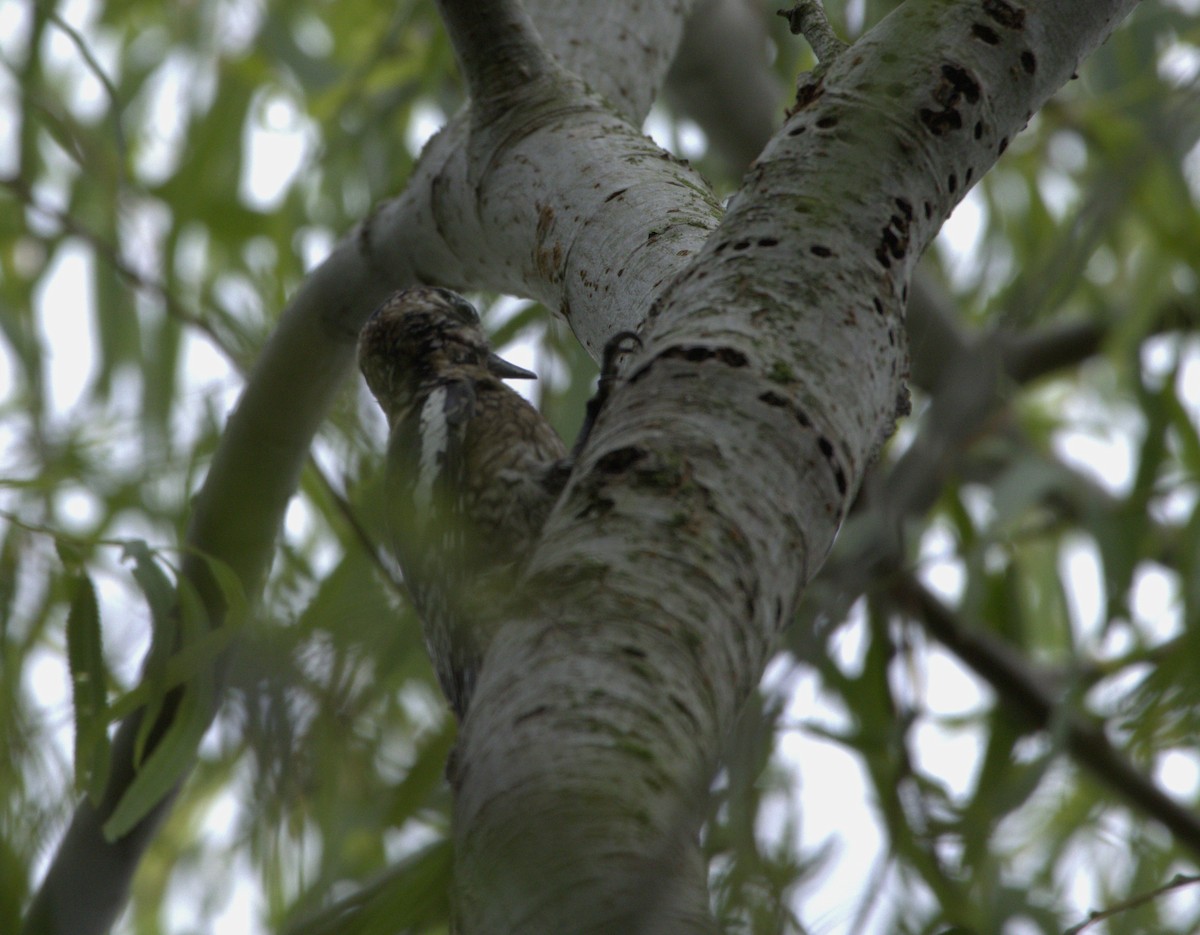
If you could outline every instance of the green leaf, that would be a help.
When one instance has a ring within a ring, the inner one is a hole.
[[[178,703],[171,715],[170,727],[139,766],[135,778],[117,804],[102,830],[106,840],[113,842],[125,836],[171,792],[191,768],[199,744],[212,718],[213,680],[201,678],[180,690]]]
[[[449,915],[448,894],[450,889],[453,852],[449,840],[441,840],[402,860],[379,875],[360,889],[326,908],[294,920],[282,928],[284,935],[375,935],[380,932],[401,932],[421,930],[432,922],[445,920]]]
[[[102,647],[99,612],[94,586],[89,576],[81,573],[72,583],[73,597],[67,621],[67,647],[72,686],[75,721],[75,786],[77,791],[86,791],[93,803],[98,803],[107,779],[110,762],[110,747],[107,731],[107,679]]]
[[[134,745],[133,760],[135,767],[141,764],[147,741],[160,715],[166,691],[162,684],[166,663],[177,647],[179,635],[175,607],[175,589],[159,565],[148,545],[144,541],[136,540],[125,544],[124,556],[134,561],[133,576],[145,596],[150,609],[152,621],[152,638],[144,669],[143,680],[151,686],[146,702],[146,710],[140,722]]]

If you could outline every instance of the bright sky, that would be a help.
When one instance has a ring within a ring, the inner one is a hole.
[[[781,737],[778,755],[797,775],[792,791],[801,806],[800,844],[807,851],[832,840],[835,854],[821,875],[821,886],[805,891],[802,916],[813,932],[829,935],[883,935],[878,912],[854,929],[853,916],[866,882],[880,872],[883,837],[861,766],[841,748],[799,728]],[[896,671],[897,690],[932,714],[917,726],[916,758],[951,789],[963,795],[971,788],[981,753],[978,732],[971,728],[949,729],[934,719],[982,710],[990,701],[989,692],[948,653],[933,645],[920,672]],[[50,396],[54,410],[65,414],[80,402],[95,366],[92,298],[87,289],[89,254],[70,243],[60,251],[37,301],[38,332],[48,352]],[[313,148],[313,134],[286,98],[266,99],[260,124],[246,130],[243,193],[248,203],[270,211]],[[1133,409],[1113,419],[1110,404],[1082,395],[1062,401],[1083,427],[1057,438],[1059,454],[1114,491],[1128,487],[1140,428]],[[1080,540],[1066,553],[1068,598],[1080,636],[1096,640],[1102,620],[1100,559],[1091,545]],[[788,718],[797,725],[815,722],[834,728],[849,727],[848,714],[819,692],[817,678],[804,670],[789,675],[779,661],[768,672],[766,683],[789,694]],[[186,350],[186,386],[180,398],[196,402],[213,393],[227,412],[240,384],[221,356],[201,338],[192,338]],[[1148,563],[1137,573],[1133,610],[1164,639],[1181,629],[1175,580]],[[69,685],[62,655],[45,649],[31,667],[31,687],[40,703],[60,717],[59,743],[67,754],[72,744]],[[145,157],[147,172],[164,171],[177,157],[172,102],[196,75],[189,62],[179,58],[162,71],[156,93],[163,142]],[[249,866],[230,867],[229,900],[209,928],[233,935],[260,933],[262,898]],[[982,200],[970,195],[948,222],[938,243],[958,275],[973,276],[978,259],[974,252],[983,220]],[[922,544],[922,577],[933,589],[953,600],[960,594],[963,576],[946,530],[934,526]],[[84,110],[103,93],[68,39],[50,29],[48,66],[77,78],[77,106]],[[1193,795],[1200,780],[1200,758],[1175,751],[1160,760],[1157,779],[1180,795]],[[189,931],[211,894],[196,892],[183,880],[174,883],[167,902],[172,931]],[[676,133],[657,110],[647,122],[648,133],[687,156],[696,156],[706,145],[701,131],[686,122]],[[0,0],[0,48],[10,60],[18,57],[29,6],[16,0]],[[6,133],[17,98],[6,71],[0,71],[0,173],[12,168],[11,134]],[[217,839],[227,838],[238,819],[238,797],[226,793],[214,803],[202,833]],[[861,665],[864,624],[858,608],[837,639],[837,651],[847,667]],[[445,117],[433,107],[424,107],[411,126],[408,143],[415,153]],[[1181,378],[1192,411],[1200,412],[1200,355],[1192,345]],[[1173,349],[1166,343],[1149,345],[1143,365],[1164,379],[1172,362]],[[95,0],[68,0],[61,14],[79,28],[90,21]],[[316,264],[332,245],[332,235],[316,232],[304,246],[309,266]],[[299,535],[314,521],[299,500],[286,517],[290,533]],[[526,345],[505,349],[505,357],[533,366],[536,349]],[[70,495],[81,520],[95,510],[87,490]],[[1081,882],[1074,895],[1081,915],[1099,896]],[[0,401],[11,393],[10,362],[0,354]],[[110,64],[107,43],[83,27],[101,64]],[[0,474],[13,468],[5,455],[5,425],[0,421]],[[876,888],[882,901],[898,882],[886,872]],[[768,809],[761,832],[770,839],[780,833]],[[102,589],[101,600],[119,600],[116,587]],[[985,512],[991,507],[981,500],[974,508]],[[1178,510],[1190,510],[1195,503],[1180,502]],[[1005,935],[1024,935],[1015,927]],[[1071,880],[1072,866],[1061,870]]]

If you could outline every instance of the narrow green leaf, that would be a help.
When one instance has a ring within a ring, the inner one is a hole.
[[[194,761],[197,748],[211,720],[213,688],[211,679],[202,677],[183,688],[169,727],[158,744],[151,750],[139,767],[135,778],[119,801],[102,830],[108,842],[115,841],[126,835],[168,795],[187,773]]]
[[[86,791],[94,803],[99,801],[109,771],[110,747],[107,732],[107,679],[102,647],[98,604],[92,580],[84,572],[73,581],[73,597],[67,621],[67,646],[72,685],[75,720],[75,786],[77,791]]]
[[[144,667],[143,680],[149,687],[145,711],[135,738],[133,761],[135,766],[140,766],[150,734],[159,717],[167,690],[163,685],[163,675],[168,660],[175,650],[179,639],[177,615],[175,609],[175,589],[144,541],[136,540],[125,544],[125,557],[134,561],[133,575],[147,600],[152,617],[152,636]]]
[[[195,552],[205,563],[209,572],[213,577],[220,591],[224,602],[225,616],[222,626],[236,626],[245,620],[249,604],[244,585],[241,579],[228,563],[214,556],[201,552]]]

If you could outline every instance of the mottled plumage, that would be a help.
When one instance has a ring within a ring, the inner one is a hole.
[[[387,520],[392,548],[411,591],[441,686],[459,719],[464,717],[488,640],[490,622],[500,609],[566,478],[567,447],[542,416],[499,377],[534,377],[491,353],[474,308],[447,289],[420,287],[397,292],[372,315],[361,332],[358,351],[360,369],[388,419],[390,434],[387,458]]]

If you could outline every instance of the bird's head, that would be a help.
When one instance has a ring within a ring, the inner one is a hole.
[[[358,363],[368,386],[393,425],[409,410],[424,388],[448,378],[478,379],[487,376],[533,379],[534,374],[504,360],[492,352],[481,327],[479,316],[473,306],[455,293],[437,287],[415,287],[396,292],[374,311],[360,333],[358,344]]]

